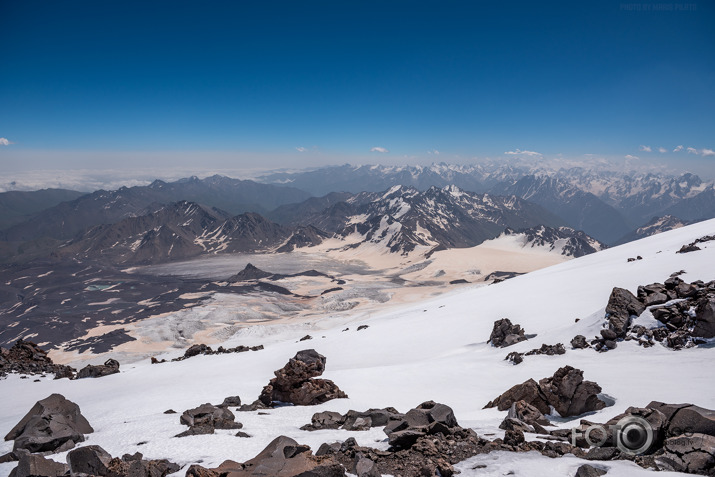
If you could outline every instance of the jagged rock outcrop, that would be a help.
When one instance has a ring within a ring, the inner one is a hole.
[[[10,349],[0,348],[0,377],[12,372],[23,374],[38,374],[51,373],[55,375],[55,379],[66,378],[73,378],[76,372],[74,368],[64,365],[54,364],[52,359],[48,356],[46,351],[42,349],[36,344],[30,341],[20,339]]]
[[[77,374],[77,379],[90,378],[97,378],[114,374],[119,373],[120,363],[113,359],[109,359],[102,365],[88,365],[80,370]]]
[[[519,342],[527,339],[523,330],[520,325],[513,325],[508,318],[506,318],[495,321],[491,334],[488,341],[492,346],[499,347],[507,347]]]
[[[192,465],[186,473],[186,477],[217,477],[225,475],[236,477],[346,477],[345,468],[334,458],[330,456],[314,456],[309,446],[299,444],[289,437],[279,436],[254,458],[242,463],[231,461],[226,461],[216,468],[207,469],[198,465]]]
[[[268,407],[275,402],[291,403],[295,405],[313,405],[323,403],[336,398],[345,398],[349,397],[330,380],[314,378],[323,374],[325,368],[326,358],[312,349],[300,351],[282,368],[274,373],[276,377],[270,380],[269,384],[263,388],[259,401]]]
[[[639,325],[630,327],[624,339],[633,340],[645,347],[653,346],[657,341],[672,349],[687,348],[705,343],[704,339],[715,337],[715,280],[707,283],[697,280],[689,284],[679,277],[682,272],[672,274],[664,283],[654,283],[638,287],[637,298],[644,306],[648,306],[654,318],[664,325],[660,327],[649,328]]]
[[[570,366],[565,366],[556,371],[552,377],[541,379],[538,384],[532,379],[511,388],[487,404],[485,408],[497,407],[501,411],[508,410],[516,401],[522,401],[533,406],[544,414],[550,413],[550,405],[563,417],[579,415],[588,412],[604,408],[607,404],[596,395],[601,392],[601,387],[597,383],[583,380],[583,372]]]
[[[78,443],[85,440],[84,434],[95,432],[81,412],[78,405],[59,394],[52,395],[36,403],[28,413],[10,431],[5,437],[5,441],[14,440],[13,450],[25,449],[31,452],[59,452],[71,449]]]
[[[631,323],[631,316],[637,317],[645,310],[645,306],[628,290],[622,288],[614,287],[609,298],[606,308],[606,316],[608,320],[609,329],[616,333],[617,338],[624,338]]]

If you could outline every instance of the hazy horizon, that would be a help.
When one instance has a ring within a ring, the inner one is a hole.
[[[336,164],[427,164],[433,162],[462,163],[518,157],[539,160],[596,158],[639,161],[712,176],[715,162],[715,42],[711,41],[715,4],[706,1],[681,4],[600,2],[575,5],[571,3],[391,2],[270,2],[263,4],[126,1],[121,4],[81,0],[66,4],[28,1],[4,3],[0,17],[0,42],[6,45],[0,79],[0,172],[6,184],[33,171],[107,170],[143,173],[145,169],[193,171],[197,176],[215,170],[295,169]]]

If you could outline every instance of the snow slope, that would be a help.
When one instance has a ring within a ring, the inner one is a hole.
[[[686,270],[683,280],[715,279],[715,241],[701,244],[702,251],[676,255],[675,250],[701,236],[715,233],[715,220],[709,220],[576,259],[486,287],[465,287],[434,299],[389,310],[369,318],[357,314],[346,332],[344,319],[332,327],[323,320],[318,329],[273,326],[265,330],[272,338],[265,350],[240,354],[196,357],[186,361],[157,365],[141,362],[123,366],[120,374],[93,380],[68,381],[45,378],[39,382],[12,376],[1,382],[0,434],[12,428],[36,401],[58,391],[77,403],[96,430],[85,443],[100,445],[115,456],[139,451],[149,458],[169,458],[181,464],[203,461],[202,465],[212,467],[227,459],[242,461],[254,456],[277,435],[285,434],[316,449],[322,443],[355,437],[360,444],[386,448],[385,436],[379,427],[366,432],[330,431],[305,432],[298,429],[314,412],[392,406],[403,412],[429,398],[452,406],[461,425],[472,427],[479,433],[502,434],[497,428],[506,413],[482,408],[487,402],[515,384],[552,375],[556,369],[567,364],[584,370],[584,378],[598,382],[615,403],[588,418],[601,423],[632,405],[642,406],[651,401],[688,402],[715,409],[715,382],[712,378],[713,345],[675,351],[657,345],[646,350],[631,342],[621,342],[616,350],[600,354],[592,350],[571,350],[568,341],[577,334],[595,336],[603,323],[604,309],[613,286],[635,290],[638,285],[665,280],[673,271]],[[254,412],[235,413],[252,439],[233,438],[230,431],[217,431],[216,435],[171,438],[183,430],[178,415],[163,415],[169,407],[179,412],[206,402],[219,403],[228,395],[239,395],[246,403],[255,399],[276,370],[299,350],[312,347],[328,358],[325,378],[334,380],[351,398],[312,407],[282,407],[264,416]],[[573,475],[581,460],[570,457],[552,460],[539,455],[497,453],[473,458],[458,466],[464,475],[501,475],[512,470],[515,475]],[[494,320],[507,317],[537,337],[504,350],[486,345]],[[503,360],[507,352],[528,350],[560,341],[568,346],[566,354],[559,356],[529,356],[517,367]],[[612,468],[608,475],[650,475],[646,471],[627,461],[597,463]],[[236,335],[228,344],[256,344],[261,332],[253,327],[250,335]],[[0,475],[7,475],[15,465],[0,463]],[[298,340],[307,330],[316,338],[299,344]],[[12,442],[0,443],[0,455],[12,448]],[[368,324],[370,328],[357,332],[358,324]],[[472,470],[479,463],[488,464],[486,469]],[[66,454],[56,454],[53,459],[64,460]],[[644,259],[626,262],[638,254]]]

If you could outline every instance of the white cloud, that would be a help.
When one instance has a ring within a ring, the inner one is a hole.
[[[627,155],[623,157],[628,160],[637,160],[640,158],[637,156],[631,155]]]
[[[706,156],[715,156],[715,152],[713,149],[709,149],[705,148],[701,150],[701,155]]]
[[[663,147],[659,147],[658,150],[661,153],[665,153],[668,151]]]
[[[525,150],[523,151],[519,149],[514,150],[516,151],[507,151],[503,154],[512,155],[517,155],[536,156],[541,156],[542,154],[538,152]]]
[[[679,152],[683,150],[684,148],[684,146],[683,145],[679,145],[672,151],[675,152]]]
[[[430,150],[426,152],[431,155],[433,154],[434,155],[439,155],[440,153],[440,151],[439,151],[435,149],[436,150]]]
[[[370,152],[386,153],[390,152],[385,148],[383,147],[379,147],[375,146],[377,147],[372,147],[370,150]]]
[[[305,152],[308,150],[304,147],[296,147],[295,149],[299,152]]]
[[[649,146],[644,145],[640,145],[639,148],[640,151],[648,152],[652,152],[652,148]]]
[[[11,144],[13,144],[14,143],[10,141],[6,138],[2,137],[0,137],[0,146],[7,146]]]
[[[698,150],[692,147],[689,147],[685,150],[690,154],[698,154]]]

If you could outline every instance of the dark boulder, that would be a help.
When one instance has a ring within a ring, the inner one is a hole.
[[[487,404],[485,408],[497,407],[501,411],[508,410],[516,401],[523,401],[531,405],[544,414],[550,413],[550,409],[548,401],[539,387],[538,383],[531,378],[523,383],[514,386]]]
[[[715,437],[705,434],[695,433],[693,434],[683,435],[672,437],[666,440],[663,447],[663,453],[655,458],[657,466],[661,470],[665,470],[695,474],[706,475],[715,475]]]
[[[242,428],[242,424],[235,421],[235,415],[228,409],[223,407],[219,407],[206,403],[198,407],[184,411],[180,418],[180,423],[192,427],[208,426],[215,429],[238,429]]]
[[[606,314],[609,328],[616,333],[617,337],[624,338],[630,325],[632,316],[638,317],[645,309],[645,306],[629,291],[625,289],[614,287],[609,298],[606,308]]]
[[[119,362],[113,359],[109,359],[102,365],[88,365],[80,370],[77,375],[77,379],[88,378],[96,378],[118,373],[120,366]]]
[[[142,453],[126,454],[120,458],[114,458],[100,446],[90,445],[73,450],[66,456],[72,476],[132,477],[164,477],[180,470],[180,466],[165,459],[157,460],[144,460]]]
[[[587,464],[582,464],[577,470],[575,477],[599,477],[606,474],[607,470],[600,468]]]
[[[37,402],[33,407],[5,437],[5,441],[15,439],[13,450],[25,449],[31,452],[59,452],[72,449],[76,443],[84,441],[84,434],[95,432],[81,413],[78,405],[68,400],[59,394],[53,394],[47,398]]]
[[[69,467],[65,464],[46,458],[39,454],[33,454],[24,450],[18,450],[19,460],[17,467],[10,472],[10,477],[34,477],[38,476],[47,477],[58,477],[63,476],[69,471]]]
[[[497,407],[501,411],[509,409],[516,401],[523,401],[544,414],[549,414],[551,405],[563,417],[574,416],[604,408],[607,404],[596,396],[602,391],[599,385],[593,382],[583,380],[583,372],[570,366],[559,368],[552,377],[541,379],[538,384],[532,379],[511,388],[487,404],[485,408]]]
[[[492,346],[499,347],[507,347],[519,342],[527,339],[523,330],[518,324],[514,326],[508,318],[504,318],[494,322],[493,329],[488,341]]]
[[[448,435],[461,429],[451,408],[443,404],[427,401],[412,409],[402,416],[398,415],[389,421],[383,430],[387,434],[390,445],[396,448],[409,448],[421,437],[429,435],[439,434]]]
[[[302,430],[311,431],[325,429],[337,429],[344,423],[344,418],[340,413],[328,411],[316,413],[311,417],[311,424],[301,427]]]
[[[576,335],[570,342],[572,348],[577,349],[584,349],[589,347],[590,346],[587,341],[584,335]]]
[[[241,406],[241,400],[239,396],[228,396],[230,397],[226,397],[223,401],[218,407],[224,408],[231,407],[237,407]]]
[[[269,406],[276,402],[291,403],[295,405],[313,405],[323,403],[336,398],[347,398],[348,396],[335,385],[332,381],[323,379],[312,379],[322,374],[325,368],[326,358],[312,349],[299,351],[284,367],[274,373],[276,377],[270,380],[269,384],[264,387],[259,399],[263,404]]]
[[[112,456],[102,448],[96,445],[88,445],[72,450],[67,456],[67,461],[69,465],[72,475],[76,475],[105,476],[109,474],[109,466],[112,459]]]
[[[546,426],[551,425],[550,421],[534,406],[524,401],[515,401],[509,409],[507,417],[517,419],[527,424],[532,425],[537,424],[541,426]]]
[[[697,303],[695,310],[695,326],[692,333],[695,336],[705,338],[711,338],[715,337],[715,295],[709,295],[700,299]]]
[[[239,463],[232,461],[226,461],[218,467],[213,469],[207,469],[194,464],[187,472],[186,476],[199,477],[217,477],[223,475],[235,477],[346,477],[345,468],[335,460],[332,456],[326,455],[319,457],[314,456],[309,447],[298,444],[295,440],[281,435],[275,439],[262,451],[255,457],[243,463]]]
[[[607,404],[596,396],[603,390],[597,383],[583,380],[583,371],[569,366],[561,367],[552,377],[540,380],[539,386],[551,406],[563,417],[574,416],[588,412],[603,409]]]

